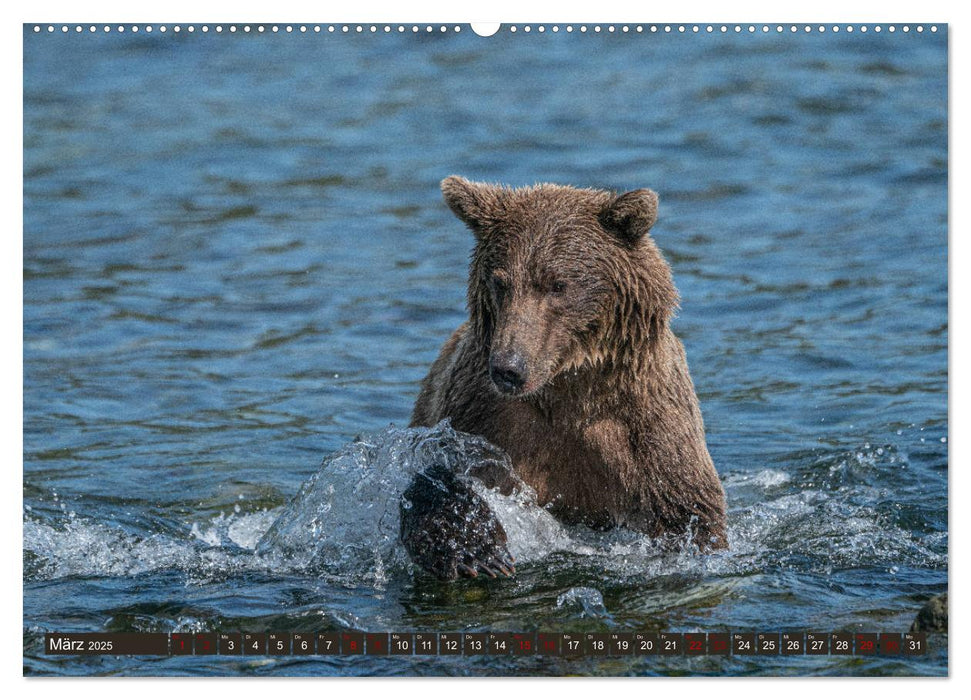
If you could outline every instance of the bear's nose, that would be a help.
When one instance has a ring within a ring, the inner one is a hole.
[[[490,377],[496,386],[504,393],[515,393],[522,389],[526,379],[526,363],[523,357],[517,353],[497,353],[490,356]]]

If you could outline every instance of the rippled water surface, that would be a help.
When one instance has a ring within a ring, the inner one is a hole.
[[[24,668],[28,674],[831,674],[946,674],[946,637],[931,637],[931,655],[921,658],[672,658],[558,660],[538,658],[76,658],[43,656],[43,631],[491,630],[538,631],[730,630],[905,631],[923,600],[947,588],[947,32],[818,35],[508,34],[482,40],[466,30],[457,35],[163,35],[24,34]],[[674,328],[684,341],[708,429],[709,448],[728,491],[731,549],[711,556],[660,554],[634,534],[566,530],[538,509],[486,494],[502,514],[521,565],[514,580],[441,584],[410,570],[382,517],[402,479],[388,453],[357,454],[355,444],[399,444],[419,383],[449,332],[464,318],[465,273],[472,240],[439,200],[438,181],[450,173],[520,185],[540,180],[625,189],[649,185],[661,194],[661,218],[653,234],[672,264],[684,303]],[[280,531],[329,499],[346,519],[304,546]],[[285,507],[328,454],[340,451],[344,471],[327,473],[315,504]]]

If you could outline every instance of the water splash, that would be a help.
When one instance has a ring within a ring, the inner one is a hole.
[[[511,464],[503,452],[482,438],[455,431],[446,420],[432,428],[399,429],[391,427],[381,432],[360,437],[326,459],[320,470],[303,485],[296,496],[283,510],[256,547],[258,555],[289,569],[359,580],[369,580],[381,586],[391,572],[409,568],[410,562],[399,541],[401,497],[419,471],[436,464],[443,465],[454,473],[463,475],[484,464],[494,465],[511,473]],[[485,489],[477,480],[464,476],[483,493]]]
[[[532,490],[522,484],[510,495],[500,495],[466,473],[486,460],[509,470],[508,457],[485,440],[453,430],[445,421],[434,428],[400,429],[394,427],[359,438],[329,457],[286,507],[247,513],[231,511],[202,522],[193,520],[183,535],[162,531],[143,531],[77,514],[59,496],[53,508],[24,508],[25,573],[30,581],[76,576],[133,576],[152,571],[181,570],[192,583],[245,571],[335,579],[342,584],[384,587],[389,580],[413,570],[399,539],[399,502],[415,473],[434,463],[444,464],[459,474],[488,502],[507,532],[509,548],[524,572],[531,565],[589,571],[593,575],[632,582],[673,575],[701,578],[741,576],[774,567],[826,573],[836,569],[869,566],[946,568],[947,533],[915,534],[894,520],[892,512],[874,507],[872,473],[887,469],[906,470],[906,456],[891,446],[864,447],[826,455],[787,470],[775,469],[727,473],[723,478],[729,501],[729,550],[700,556],[689,544],[677,551],[663,550],[639,533],[620,529],[603,533],[564,525],[537,504]]]
[[[52,522],[35,513],[26,511],[23,523],[25,580],[49,580],[79,576],[123,577],[168,570],[184,571],[197,583],[246,569],[260,568],[252,556],[251,544],[269,525],[273,518],[272,512],[219,515],[206,524],[193,523],[187,537],[179,538],[160,532],[146,534],[131,532],[117,523],[103,522],[71,512],[63,519]]]
[[[276,519],[280,509],[265,510],[242,515],[238,510],[228,514],[221,513],[207,523],[193,522],[190,533],[192,537],[210,546],[227,548],[236,547],[253,551],[260,539]]]
[[[596,588],[579,586],[571,588],[557,597],[556,608],[574,609],[578,612],[579,617],[600,618],[606,618],[610,615],[605,606],[602,593]]]

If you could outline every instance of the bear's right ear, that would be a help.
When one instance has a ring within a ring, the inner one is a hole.
[[[632,245],[645,235],[656,222],[658,209],[658,195],[650,189],[639,189],[622,194],[611,201],[601,213],[599,218],[602,225],[619,237],[628,245]]]
[[[441,189],[445,201],[456,216],[469,226],[474,231],[478,231],[496,218],[503,209],[506,190],[500,186],[474,182],[453,174],[441,181]]]

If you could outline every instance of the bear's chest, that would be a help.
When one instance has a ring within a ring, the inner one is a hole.
[[[607,421],[587,421],[580,423],[546,416],[526,402],[511,402],[498,411],[494,434],[488,438],[510,454],[517,475],[536,491],[539,505],[548,506],[564,520],[583,522],[593,525],[609,526],[612,514],[616,512],[616,496],[625,492],[622,470],[617,467],[629,459],[629,451],[625,430]]]

